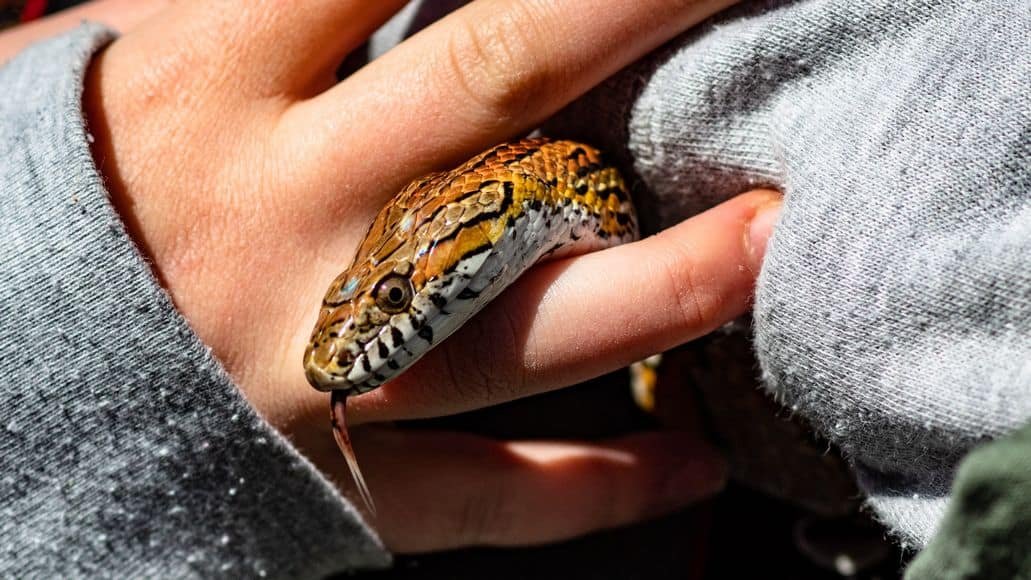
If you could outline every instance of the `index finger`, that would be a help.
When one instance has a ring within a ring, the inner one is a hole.
[[[350,399],[351,423],[429,417],[455,413],[483,407],[584,381],[709,333],[748,310],[765,245],[779,211],[780,194],[760,189],[737,197],[648,239],[571,259],[561,260],[535,267],[467,324],[399,377],[366,394]]]
[[[541,1],[476,0],[428,27],[320,96],[296,105],[288,116],[315,150],[312,159],[342,167],[362,167],[366,178],[378,184],[382,196],[391,195],[411,179],[441,167],[450,166],[491,145],[527,131],[613,73],[690,26],[734,3],[734,0],[600,0],[588,4],[571,0]],[[371,143],[378,162],[368,163]]]

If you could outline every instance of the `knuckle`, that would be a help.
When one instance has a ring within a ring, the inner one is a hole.
[[[528,111],[534,99],[534,95],[545,83],[535,48],[539,45],[533,9],[519,3],[510,3],[501,15],[486,25],[482,22],[473,22],[471,18],[462,18],[454,28],[447,44],[448,65],[446,79],[489,119],[517,117]]]

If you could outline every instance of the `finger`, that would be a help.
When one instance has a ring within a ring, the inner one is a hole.
[[[124,50],[142,52],[165,67],[205,68],[192,73],[214,88],[228,88],[243,97],[285,97],[287,102],[316,94],[335,82],[334,73],[341,60],[404,4],[404,0],[391,0],[372,2],[360,0],[305,0],[297,2],[260,1],[212,2],[195,0],[178,3],[164,13],[160,20],[147,23],[145,33],[124,39]],[[189,46],[181,46],[183,37],[188,40]],[[175,34],[174,42],[170,42],[170,34]]]
[[[335,83],[335,72],[346,55],[359,46],[378,28],[405,4],[407,0],[304,0],[297,2],[262,1],[255,2],[249,1],[225,3],[219,9],[239,32],[239,39],[245,41],[251,48],[250,53],[274,86],[288,90],[298,87],[309,87],[313,94]],[[211,11],[215,4],[203,0],[194,5],[204,12]]]
[[[102,23],[123,33],[132,29],[138,24],[168,5],[168,0],[101,0],[87,3],[61,11],[42,19],[5,31],[0,36],[0,64],[30,44],[44,38],[55,36],[78,26],[85,20]]]
[[[780,194],[770,191],[755,191],[739,196],[646,240],[566,260],[543,264],[533,269],[461,329],[397,379],[351,401],[354,422],[436,416],[482,407],[576,383],[606,373],[710,332],[748,310],[765,245],[780,206]]]
[[[475,545],[522,545],[559,540],[652,517],[681,508],[723,488],[727,470],[722,457],[695,437],[671,433],[647,433],[601,442],[502,442],[468,434],[426,431],[404,431],[379,427],[354,430],[355,441],[378,508],[376,527],[390,550],[405,552],[422,552]],[[341,459],[333,476],[340,482],[350,481]]]
[[[733,0],[649,1],[601,0],[588,5],[570,0],[555,2],[512,2],[505,0],[478,0],[452,13],[374,61],[326,93],[294,107],[284,119],[316,149],[308,155],[320,167],[328,164],[343,168],[363,167],[364,191],[379,191],[385,199],[413,178],[435,169],[448,167],[497,142],[523,133],[611,74],[683,30],[730,4]],[[341,184],[353,185],[354,171],[340,174]],[[333,188],[327,188],[327,202],[338,195]],[[349,145],[343,140],[350,136],[359,140]],[[378,163],[368,164],[369,155],[375,155]]]

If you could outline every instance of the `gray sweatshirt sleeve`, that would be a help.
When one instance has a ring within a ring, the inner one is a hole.
[[[336,570],[386,566],[390,558],[372,532],[326,479],[248,405],[219,364],[175,310],[118,219],[91,158],[81,106],[83,75],[92,54],[111,39],[109,31],[87,24],[72,33],[30,48],[0,69],[0,459],[0,577],[320,577]]]
[[[629,162],[647,187],[639,192],[648,226],[663,228],[751,187],[772,186],[786,192],[785,205],[759,280],[755,306],[756,351],[766,386],[791,410],[804,416],[850,458],[870,504],[885,523],[909,545],[924,546],[939,523],[958,462],[973,448],[1031,421],[1031,57],[1031,4],[1026,0],[809,1],[748,2],[685,35],[666,49],[618,75],[563,113],[557,125],[617,151],[628,148]]]

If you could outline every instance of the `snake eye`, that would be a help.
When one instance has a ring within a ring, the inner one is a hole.
[[[407,277],[396,274],[391,274],[379,281],[374,290],[374,296],[377,306],[384,312],[390,314],[396,314],[408,308],[412,301],[413,289],[411,282]]]

